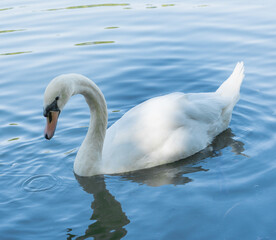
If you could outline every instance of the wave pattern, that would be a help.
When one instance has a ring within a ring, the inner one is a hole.
[[[9,3],[0,3],[0,22],[5,23],[0,30],[0,149],[0,177],[2,185],[0,193],[0,214],[5,221],[1,223],[0,230],[5,239],[31,239],[34,235],[38,239],[118,239],[122,238],[135,239],[274,239],[276,163],[274,159],[276,146],[276,112],[275,108],[276,94],[276,47],[275,2],[271,0],[264,3],[253,0],[224,2],[216,0],[200,1],[150,2],[95,2],[84,0],[81,6],[72,0],[36,2],[15,0]],[[59,74],[74,72],[86,75],[95,81],[102,90],[107,100],[110,126],[132,107],[150,98],[175,91],[190,92],[203,92],[214,91],[231,72],[237,61],[244,61],[246,75],[241,91],[241,99],[234,110],[230,128],[216,139],[210,147],[191,157],[169,165],[147,170],[115,176],[102,176],[86,179],[75,177],[72,169],[77,150],[86,133],[89,120],[89,111],[83,98],[77,95],[73,98],[61,115],[56,135],[52,141],[45,141],[43,137],[44,119],[42,113],[43,92],[49,81]]]

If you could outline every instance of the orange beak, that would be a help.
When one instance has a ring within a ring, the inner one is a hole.
[[[58,111],[50,111],[47,117],[45,130],[44,133],[46,139],[50,140],[53,136],[55,132],[56,127],[59,115],[60,112]]]

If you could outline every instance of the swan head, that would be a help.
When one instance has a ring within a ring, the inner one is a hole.
[[[43,114],[47,119],[47,121],[44,133],[46,139],[50,140],[53,136],[55,131],[59,115],[62,110],[69,99],[73,94],[73,85],[70,77],[71,73],[66,75],[61,75],[55,78],[50,82],[45,91],[44,96],[44,110]]]

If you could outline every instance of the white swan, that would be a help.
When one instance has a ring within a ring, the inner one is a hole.
[[[107,109],[104,97],[99,88],[90,80],[82,75],[74,74],[61,75],[52,80],[46,89],[44,95],[44,116],[48,118],[44,136],[48,139],[53,137],[59,114],[71,96],[78,94],[82,94],[89,106],[91,115],[90,124],[87,134],[77,154],[74,164],[74,172],[80,176],[90,176],[100,174],[106,174],[119,173],[157,166],[185,158],[203,149],[211,143],[214,137],[226,129],[231,119],[232,111],[239,98],[240,86],[244,77],[244,67],[242,61],[236,65],[232,74],[215,92],[207,93],[195,93],[185,94],[176,92],[163,96],[153,98],[138,105],[130,110],[120,119],[107,129]]]

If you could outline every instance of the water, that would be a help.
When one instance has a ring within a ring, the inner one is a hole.
[[[22,1],[14,0],[0,2],[0,149],[0,170],[1,188],[0,195],[1,237],[6,240],[15,239],[232,239],[275,239],[276,165],[275,161],[276,115],[275,105],[276,95],[276,22],[274,1],[219,1],[213,0],[199,1],[138,1],[72,1]],[[215,90],[231,73],[237,61],[245,61],[246,75],[241,91],[241,99],[234,110],[232,120],[228,130],[217,137],[212,146],[190,158],[171,164],[127,174],[95,177],[90,179],[74,177],[73,162],[77,151],[86,133],[89,120],[88,108],[82,96],[73,97],[62,113],[55,136],[50,142],[43,138],[45,120],[42,115],[43,93],[49,81],[59,74],[73,72],[84,74],[92,79],[102,90],[107,100],[110,126],[132,107],[150,98],[175,91],[190,92],[205,92]]]

